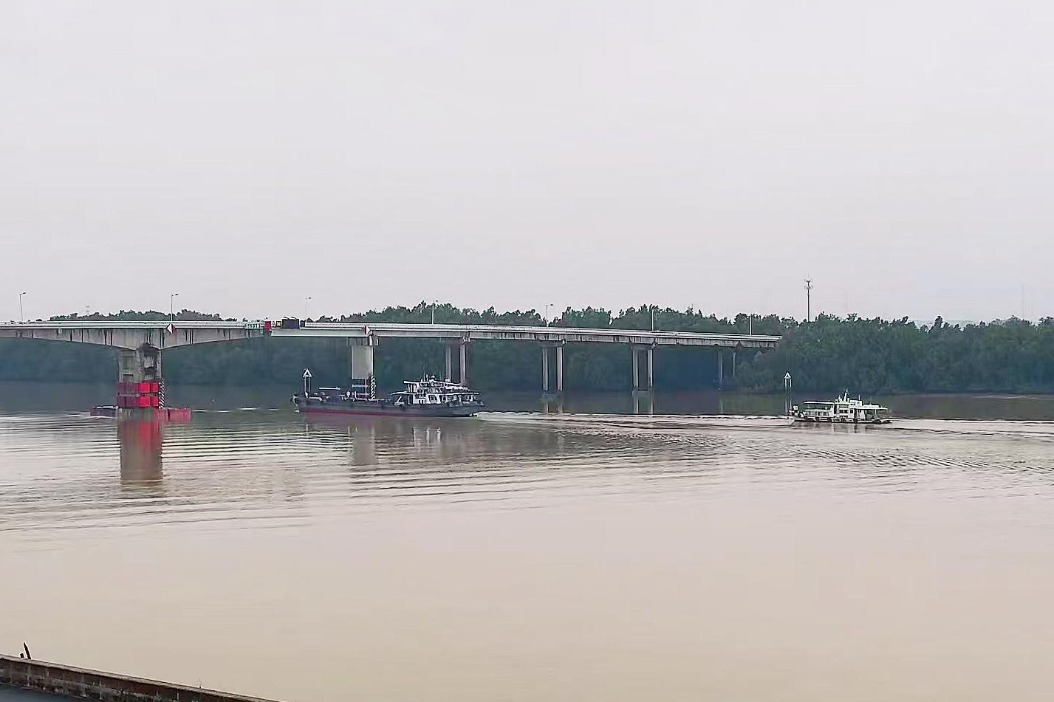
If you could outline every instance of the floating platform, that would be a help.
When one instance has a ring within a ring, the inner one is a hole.
[[[151,420],[169,423],[186,423],[191,421],[192,409],[183,407],[143,408],[128,408],[111,405],[104,405],[91,408],[90,415],[94,417],[105,417],[119,419]]]

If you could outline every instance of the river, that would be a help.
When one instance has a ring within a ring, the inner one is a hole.
[[[900,419],[890,427],[798,427],[775,416],[784,399],[705,395],[658,396],[653,404],[626,396],[575,396],[543,408],[536,397],[495,398],[493,411],[471,420],[315,422],[290,413],[283,390],[172,389],[175,399],[202,408],[189,424],[165,426],[91,418],[83,411],[101,391],[96,387],[0,384],[0,650],[15,651],[27,640],[36,658],[290,701],[573,700],[1036,700],[1049,697],[1048,645],[1054,635],[1054,400],[1049,397],[887,397]]]

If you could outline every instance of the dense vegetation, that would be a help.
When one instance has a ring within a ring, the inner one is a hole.
[[[938,317],[932,325],[918,326],[906,319],[891,321],[850,317],[846,319],[821,315],[816,321],[788,330],[780,347],[741,367],[737,380],[741,387],[753,390],[775,390],[782,387],[784,373],[791,372],[796,389],[826,391],[847,388],[866,393],[931,392],[1054,392],[1054,319],[1048,317],[1035,324],[1015,318],[986,324],[950,326]]]
[[[847,388],[864,393],[984,391],[1007,392],[1054,392],[1054,318],[1035,324],[1017,319],[962,327],[946,325],[939,317],[932,325],[919,326],[904,319],[892,321],[824,316],[808,324],[774,316],[738,315],[732,320],[688,310],[654,309],[655,328],[669,330],[782,334],[785,340],[775,352],[740,351],[734,380],[726,357],[726,385],[757,392],[781,392],[784,373],[791,371],[796,390],[826,392]],[[321,382],[342,383],[347,377],[347,353],[342,339],[262,339],[169,350],[164,357],[164,374],[170,382],[190,384],[297,384],[303,367],[310,367]],[[113,350],[77,344],[0,340],[0,379],[111,381],[115,375]],[[540,355],[537,346],[516,342],[476,342],[470,349],[469,377],[479,389],[537,390],[540,385]],[[568,389],[619,390],[630,386],[629,350],[617,345],[569,345],[565,354],[565,376]],[[443,343],[431,340],[385,339],[377,357],[378,381],[382,388],[392,388],[405,378],[443,371]],[[663,348],[656,352],[656,385],[666,389],[713,387],[716,374],[716,355],[712,350]],[[565,310],[554,326],[650,329],[652,308],[643,306],[614,313],[601,309]],[[434,311],[436,323],[545,324],[536,310],[499,313],[492,309],[480,311],[439,304]],[[355,321],[430,322],[433,306],[422,302],[413,308],[396,307],[339,317],[321,317],[316,321]],[[71,315],[53,318],[98,320],[167,319],[169,315],[157,312],[122,312],[111,315]],[[176,319],[219,319],[213,315],[183,310]]]

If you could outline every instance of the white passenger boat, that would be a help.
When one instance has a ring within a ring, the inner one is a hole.
[[[887,424],[892,421],[890,410],[883,406],[864,402],[860,399],[851,399],[845,393],[833,401],[807,401],[792,407],[791,415],[795,421],[817,423],[821,422],[834,423],[846,423]]]

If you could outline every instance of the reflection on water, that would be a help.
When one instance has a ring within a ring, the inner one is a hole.
[[[158,483],[162,480],[162,442],[163,432],[161,422],[145,420],[126,420],[115,423],[120,446],[120,470],[121,484],[127,487],[148,486]]]
[[[268,406],[261,396],[224,395],[184,426],[96,419],[60,408],[0,412],[0,586],[5,631],[44,658],[282,699],[324,702],[358,697],[391,700],[828,700],[1041,699],[1046,693],[1046,646],[1054,632],[1048,593],[1054,588],[1054,423],[1002,420],[1005,413],[1034,413],[1041,400],[999,401],[999,419],[906,418],[891,426],[795,426],[748,405],[755,399],[696,400],[691,413],[678,414],[676,396],[620,395],[605,411],[597,398],[529,399],[531,412],[495,411],[472,420],[310,419]]]

